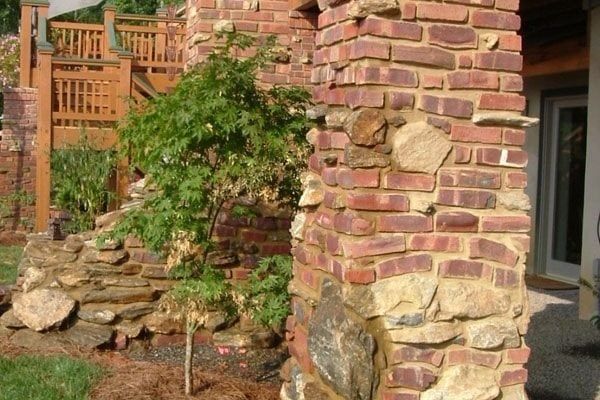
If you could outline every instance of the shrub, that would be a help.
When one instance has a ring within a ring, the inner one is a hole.
[[[62,210],[70,213],[72,219],[66,223],[65,230],[69,232],[79,232],[93,229],[95,218],[105,211],[112,197],[108,184],[108,180],[113,172],[116,161],[116,153],[112,150],[97,150],[86,138],[85,132],[82,133],[80,141],[76,144],[63,149],[53,151],[51,157],[52,185],[52,199],[55,206]]]

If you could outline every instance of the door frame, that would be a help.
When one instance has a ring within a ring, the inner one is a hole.
[[[551,202],[545,194],[550,193],[550,176],[549,172],[553,166],[551,162],[555,161],[556,156],[552,154],[553,147],[552,145],[556,138],[552,137],[553,120],[552,106],[556,101],[572,100],[578,97],[586,97],[589,106],[588,91],[588,87],[572,87],[561,89],[545,90],[541,92],[540,105],[540,113],[538,178],[536,213],[536,227],[537,231],[535,236],[534,271],[535,275],[545,276],[552,279],[572,283],[577,283],[577,280],[571,280],[565,277],[556,275],[549,274],[546,269],[546,253],[547,247],[546,243],[549,237],[549,226],[548,221],[549,207],[549,203],[555,203],[553,198]]]

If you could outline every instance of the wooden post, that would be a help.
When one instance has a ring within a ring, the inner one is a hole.
[[[53,49],[38,49],[39,76],[38,81],[39,94],[38,103],[38,120],[36,144],[36,219],[35,228],[37,232],[47,231],[48,226],[50,203],[51,176],[50,165],[50,160],[52,145],[52,61]]]
[[[164,29],[164,34],[159,33],[156,38],[155,51],[157,55],[157,61],[164,62],[166,61],[167,32],[166,34],[167,22],[165,21],[159,21],[156,26],[162,30]],[[167,13],[166,8],[159,8],[156,12],[157,16],[163,18],[167,18]]]
[[[21,7],[20,36],[20,87],[31,87],[32,51],[32,34],[33,32],[32,25],[33,7],[28,4],[22,4]]]
[[[109,3],[103,6],[104,16],[104,21],[103,44],[103,59],[111,59],[115,58],[111,55],[110,47],[111,49],[111,37],[110,39],[111,31],[111,23],[113,27],[115,22],[116,16],[116,7],[112,4]]]
[[[131,95],[132,78],[131,74],[133,54],[129,52],[122,52],[119,54],[120,64],[119,98],[117,105],[117,114],[121,119],[125,116],[129,108],[129,102]],[[120,205],[124,197],[126,197],[129,183],[129,159],[126,157],[120,159],[117,168],[117,194],[118,204]],[[123,144],[119,143],[120,147]]]

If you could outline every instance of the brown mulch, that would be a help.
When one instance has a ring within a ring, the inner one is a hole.
[[[164,363],[153,363],[141,361],[133,361],[117,352],[103,352],[82,350],[78,348],[63,348],[50,349],[43,354],[66,355],[91,361],[105,368],[107,372],[106,376],[94,386],[90,398],[94,400],[179,400],[191,399],[214,400],[279,400],[279,387],[273,384],[253,382],[224,375],[207,372],[195,371],[194,396],[189,397],[184,395],[183,372],[181,367]],[[39,352],[18,347],[9,342],[6,338],[0,338],[0,353],[5,357],[12,357],[25,354],[32,354],[39,355]]]

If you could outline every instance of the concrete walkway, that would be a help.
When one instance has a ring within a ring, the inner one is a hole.
[[[600,332],[593,327],[590,322],[578,319],[578,302],[579,290],[551,290],[529,289],[531,312],[531,322],[526,339],[526,344],[532,348],[532,354],[528,364],[529,376],[527,387],[531,400],[600,400]]]

